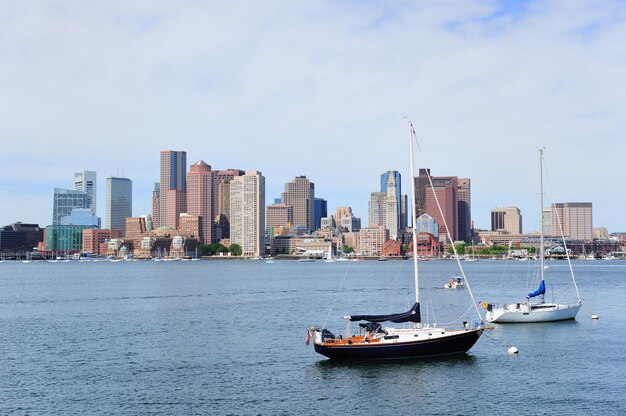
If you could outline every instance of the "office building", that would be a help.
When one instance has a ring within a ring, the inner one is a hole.
[[[0,228],[0,253],[15,253],[32,252],[34,248],[38,246],[39,243],[43,241],[43,237],[44,233],[38,224],[25,224],[18,222]]]
[[[314,183],[310,182],[305,176],[298,176],[292,181],[285,184],[285,191],[281,195],[281,203],[293,206],[294,225],[298,226],[302,226],[307,230],[312,230],[314,226],[314,208],[315,192]]]
[[[350,233],[354,232],[358,232],[361,228],[361,219],[357,217],[351,216],[345,216],[345,215],[340,219],[342,220],[336,224],[346,229]]]
[[[380,256],[382,252],[382,248],[384,244],[389,238],[388,231],[383,226],[373,225],[375,226],[370,225],[370,226],[363,228],[359,231],[359,252],[365,256]]]
[[[416,234],[423,233],[427,233],[432,235],[438,238],[439,236],[439,226],[434,219],[434,218],[427,214],[422,214],[416,221]]]
[[[186,239],[192,239],[198,241],[200,240],[201,236],[205,235],[203,228],[204,224],[203,217],[199,215],[195,215],[183,213],[180,217],[179,224],[178,234]]]
[[[321,228],[321,218],[328,216],[327,207],[327,200],[320,198],[314,198],[314,225],[313,229],[316,230]]]
[[[82,238],[83,230],[96,227],[91,226],[77,225],[58,225],[54,224],[46,227],[45,234],[45,249],[52,251],[82,251]]]
[[[470,242],[472,225],[471,220],[471,180],[468,178],[458,178],[457,199],[458,207],[457,211],[458,219],[458,240]]]
[[[154,189],[152,195],[152,220],[154,228],[158,228],[160,224],[160,183],[158,182],[154,184]]]
[[[62,225],[77,225],[90,226],[100,228],[101,224],[101,219],[94,214],[90,208],[75,208],[71,211],[70,215],[62,217],[60,223]]]
[[[65,217],[70,215],[73,209],[77,208],[81,209],[85,208],[89,208],[89,200],[87,192],[68,189],[58,188],[54,188],[53,212],[52,225],[61,225],[61,218]]]
[[[213,241],[213,230],[214,218],[213,209],[214,205],[213,200],[213,189],[214,177],[210,165],[201,160],[192,165],[187,176],[187,213],[191,215],[196,215],[201,217],[202,225],[202,235],[196,236],[202,244],[211,244]]]
[[[505,208],[496,208],[491,211],[491,231],[505,231],[510,234],[522,234],[522,216],[518,207],[507,207]]]
[[[286,204],[278,203],[276,204],[268,205],[266,209],[266,229],[267,233],[270,237],[274,235],[273,229],[278,227],[282,228],[291,226],[293,223],[293,207]]]
[[[242,176],[246,173],[242,170],[236,169],[217,170],[214,174],[215,182],[213,196],[213,209],[215,220],[214,241],[230,238],[230,183],[234,177]]]
[[[335,212],[335,216],[334,217],[337,224],[341,223],[342,218],[345,216],[352,217],[353,215],[352,209],[353,208],[344,206],[345,207],[337,207]]]
[[[386,198],[387,194],[382,192],[372,192],[370,196],[370,200],[368,204],[369,226],[384,226],[386,217],[385,216],[386,211],[385,206]]]
[[[566,203],[556,203],[552,205],[552,225],[551,236],[561,236],[561,227],[562,229],[562,234],[567,238],[589,241],[593,239],[592,202],[568,202]]]
[[[432,177],[432,185],[427,185],[425,189],[425,212],[432,217],[439,226],[439,232],[440,240],[449,243],[459,240],[458,231],[458,201],[457,197],[458,185],[457,177]],[[446,230],[446,225],[449,230],[450,236],[448,237]]]
[[[231,243],[241,245],[243,256],[261,256],[265,254],[265,179],[259,171],[248,171],[242,176],[234,177],[230,182],[230,239]]]
[[[186,212],[186,151],[160,151],[160,175],[159,198],[159,219],[158,226],[168,226],[174,228],[178,228],[178,224],[180,213]]]
[[[106,241],[122,237],[122,230],[100,229],[96,229],[90,228],[82,230],[82,253],[90,253],[94,255],[105,255],[107,251],[101,250],[102,246]]]
[[[83,171],[74,173],[74,190],[86,192],[88,196],[88,207],[93,211],[94,215],[97,215],[97,175],[95,171]]]
[[[125,229],[125,224],[126,218],[132,217],[132,181],[127,178],[110,176],[106,180],[106,224],[109,229],[121,230],[123,235]]]

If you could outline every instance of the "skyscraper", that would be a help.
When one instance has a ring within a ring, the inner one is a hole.
[[[440,241],[446,241],[450,243],[459,239],[458,232],[458,201],[457,197],[458,187],[458,181],[457,177],[432,177],[432,186],[427,185],[425,189],[425,212],[432,217],[439,226],[439,235]],[[449,230],[452,241],[449,240],[446,230],[446,223]],[[440,211],[437,201],[438,201],[442,211]]]
[[[126,224],[126,218],[132,217],[132,181],[127,178],[110,176],[106,180],[106,224],[109,229],[120,230],[124,233]]]
[[[395,198],[397,202],[398,206],[397,213],[397,226],[401,228],[402,220],[402,213],[401,206],[402,202],[401,183],[401,174],[397,171],[393,170],[389,170],[381,175],[381,185],[380,192],[388,193],[388,187],[390,176],[393,180]],[[393,233],[389,235],[394,235]]]
[[[328,216],[327,209],[327,201],[322,198],[314,198],[314,229],[316,230],[321,228],[321,218]]]
[[[186,212],[186,152],[165,150],[160,152],[160,170],[159,215],[159,226],[167,226],[178,229],[180,213]]]
[[[60,225],[62,217],[70,216],[74,208],[89,208],[89,197],[87,193],[82,191],[59,188],[54,188],[53,212],[52,225]]]
[[[97,213],[96,207],[97,205],[97,175],[95,171],[83,171],[74,173],[74,189],[78,191],[82,191],[88,194],[89,207],[93,212],[95,216]]]
[[[244,170],[234,169],[214,171],[214,177],[215,181],[213,191],[213,213],[215,220],[214,240],[225,239],[230,238],[230,182],[234,177],[241,176],[245,174]]]
[[[386,188],[386,193],[384,207],[385,212],[384,215],[384,226],[388,233],[390,239],[397,239],[400,224],[399,189],[398,184],[396,182],[400,177],[399,173],[392,171],[390,171],[388,175],[388,180]]]
[[[305,176],[298,176],[292,181],[285,184],[285,191],[281,196],[281,203],[293,206],[294,226],[302,226],[308,230],[312,230],[314,225],[314,200],[315,198],[314,183],[310,182]]]
[[[383,192],[372,192],[370,198],[368,205],[368,209],[369,219],[368,227],[377,226],[383,226],[384,228],[386,218],[385,213],[386,213],[385,206],[386,198],[387,194]]]
[[[265,254],[265,179],[259,171],[248,171],[242,176],[234,177],[230,182],[230,239],[231,243],[241,245],[243,256],[260,256]]]
[[[458,205],[458,239],[466,242],[470,242],[471,234],[471,180],[468,178],[459,178],[458,181],[457,195]]]
[[[202,226],[202,234],[200,237],[200,242],[206,244],[211,244],[213,239],[213,223],[214,219],[213,208],[213,186],[214,178],[211,170],[211,166],[200,160],[191,166],[187,178],[187,214],[201,216]]]

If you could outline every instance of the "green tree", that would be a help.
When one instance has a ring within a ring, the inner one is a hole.
[[[209,245],[205,244],[199,244],[197,245],[198,253],[201,256],[206,256],[214,254],[212,253]]]
[[[228,247],[228,251],[234,256],[241,256],[242,254],[242,248],[240,245],[233,243]]]
[[[342,252],[345,254],[349,254],[353,252],[354,251],[352,247],[348,246],[343,246],[342,248]]]

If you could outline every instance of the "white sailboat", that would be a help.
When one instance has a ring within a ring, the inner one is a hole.
[[[570,320],[575,318],[582,304],[568,254],[567,258],[576,293],[578,299],[576,303],[569,304],[551,303],[545,301],[546,285],[545,287],[544,245],[543,222],[543,215],[541,215],[540,228],[540,251],[539,255],[540,265],[540,279],[539,287],[533,292],[528,294],[525,300],[521,302],[501,305],[490,304],[486,304],[487,311],[486,316],[486,322],[503,323],[528,323]],[[539,149],[540,157],[540,199],[541,203],[540,207],[543,208],[543,149]]]
[[[354,360],[416,358],[466,353],[477,341],[485,329],[480,321],[473,326],[466,323],[460,329],[448,329],[444,327],[437,327],[422,323],[420,311],[419,281],[416,230],[412,227],[415,303],[407,312],[382,315],[358,315],[344,316],[347,326],[345,335],[335,336],[326,328],[309,327],[307,333],[307,345],[312,337],[316,352],[332,359]],[[413,154],[413,144],[415,133],[411,122],[408,122],[409,131],[411,168],[411,177],[414,177]],[[384,322],[403,323],[412,323],[411,327],[405,328],[381,326]],[[350,333],[350,322],[359,322],[359,333]],[[415,213],[415,188],[411,187],[413,195],[411,199]],[[476,306],[476,312],[482,322],[482,318]]]

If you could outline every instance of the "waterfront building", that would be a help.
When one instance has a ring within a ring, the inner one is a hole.
[[[266,234],[271,237],[275,234],[274,229],[288,227],[293,223],[293,207],[289,205],[280,203],[275,203],[266,207]]]
[[[38,246],[39,243],[43,241],[44,235],[43,229],[37,224],[24,224],[20,222],[17,222],[0,228],[0,253],[11,253],[32,252],[34,248]]]
[[[491,231],[496,231],[503,230],[511,234],[522,234],[522,216],[519,208],[515,207],[507,207],[505,208],[496,208],[491,210]]]
[[[94,171],[83,171],[74,173],[74,190],[86,192],[88,196],[88,206],[94,213],[94,215],[97,215],[97,173]]]
[[[110,176],[106,180],[106,224],[109,229],[121,230],[123,234],[125,230],[125,222],[126,218],[132,217],[132,181],[127,178]]]
[[[77,225],[90,226],[100,228],[101,224],[101,219],[94,214],[90,208],[75,208],[71,211],[70,215],[62,217],[60,223],[62,225]]]
[[[332,242],[321,236],[309,235],[302,236],[284,235],[278,235],[271,240],[270,253],[273,255],[278,255],[282,254],[287,255],[299,255],[305,257],[314,257],[321,258],[328,252],[334,252]]]
[[[54,188],[53,212],[52,225],[61,225],[61,218],[65,217],[70,215],[73,209],[78,208],[80,209],[89,208],[89,200],[87,192],[68,189],[58,188]]]
[[[83,230],[96,227],[81,225],[67,225],[53,224],[46,227],[45,234],[45,249],[51,251],[82,251],[82,236]]]
[[[183,213],[180,218],[179,223],[179,235],[188,239],[192,239],[199,242],[201,236],[205,235],[203,228],[204,224],[203,217],[198,215],[194,215]]]
[[[213,209],[215,220],[214,241],[218,241],[230,238],[230,183],[233,178],[246,174],[243,170],[235,169],[218,170],[214,174],[215,182],[213,200]]]
[[[285,190],[281,195],[281,202],[293,206],[294,225],[299,226],[303,226],[307,230],[312,230],[314,226],[314,210],[315,190],[314,183],[310,182],[305,176],[298,176],[292,181],[285,184]]]
[[[210,165],[201,160],[192,165],[187,176],[187,214],[196,215],[201,217],[202,224],[201,229],[202,234],[195,237],[202,243],[210,245],[213,241],[213,230],[214,218],[213,209],[214,205],[213,200],[214,191],[213,190],[214,176]]]
[[[552,236],[561,236],[561,227],[562,233],[566,238],[578,239],[588,241],[593,239],[592,202],[567,202],[565,203],[556,203],[552,205]]]
[[[97,256],[106,254],[106,251],[101,249],[105,247],[104,243],[108,240],[122,238],[122,231],[118,229],[100,229],[90,228],[82,230],[82,253],[90,253]]]
[[[321,228],[321,218],[328,216],[327,207],[327,201],[322,198],[314,198],[314,222],[313,229],[316,230]]]
[[[419,168],[419,176],[413,178],[413,185],[415,189],[415,198],[416,212],[412,214],[413,218],[412,222],[414,223],[416,218],[427,212],[426,211],[426,187],[429,186],[429,181],[428,176],[430,173],[430,169]]]
[[[427,233],[432,235],[438,239],[439,233],[439,226],[433,217],[427,214],[423,214],[417,218],[416,223],[416,234],[423,233]]]
[[[159,221],[158,226],[169,226],[174,228],[178,228],[178,221],[181,213],[186,212],[186,151],[176,151],[166,150],[160,152],[160,175],[159,198]]]
[[[382,252],[382,248],[384,244],[388,239],[388,231],[385,227],[377,225],[362,228],[359,232],[359,251],[361,255],[368,256],[380,256]]]
[[[142,216],[138,217],[131,217],[125,219],[125,231],[124,236],[126,240],[132,240],[135,248],[139,248],[141,246],[141,242],[144,237],[148,236],[150,230],[148,227],[147,216]]]
[[[242,176],[234,177],[230,182],[230,241],[241,246],[243,256],[261,256],[265,254],[265,179],[261,172],[255,171],[248,171]]]

